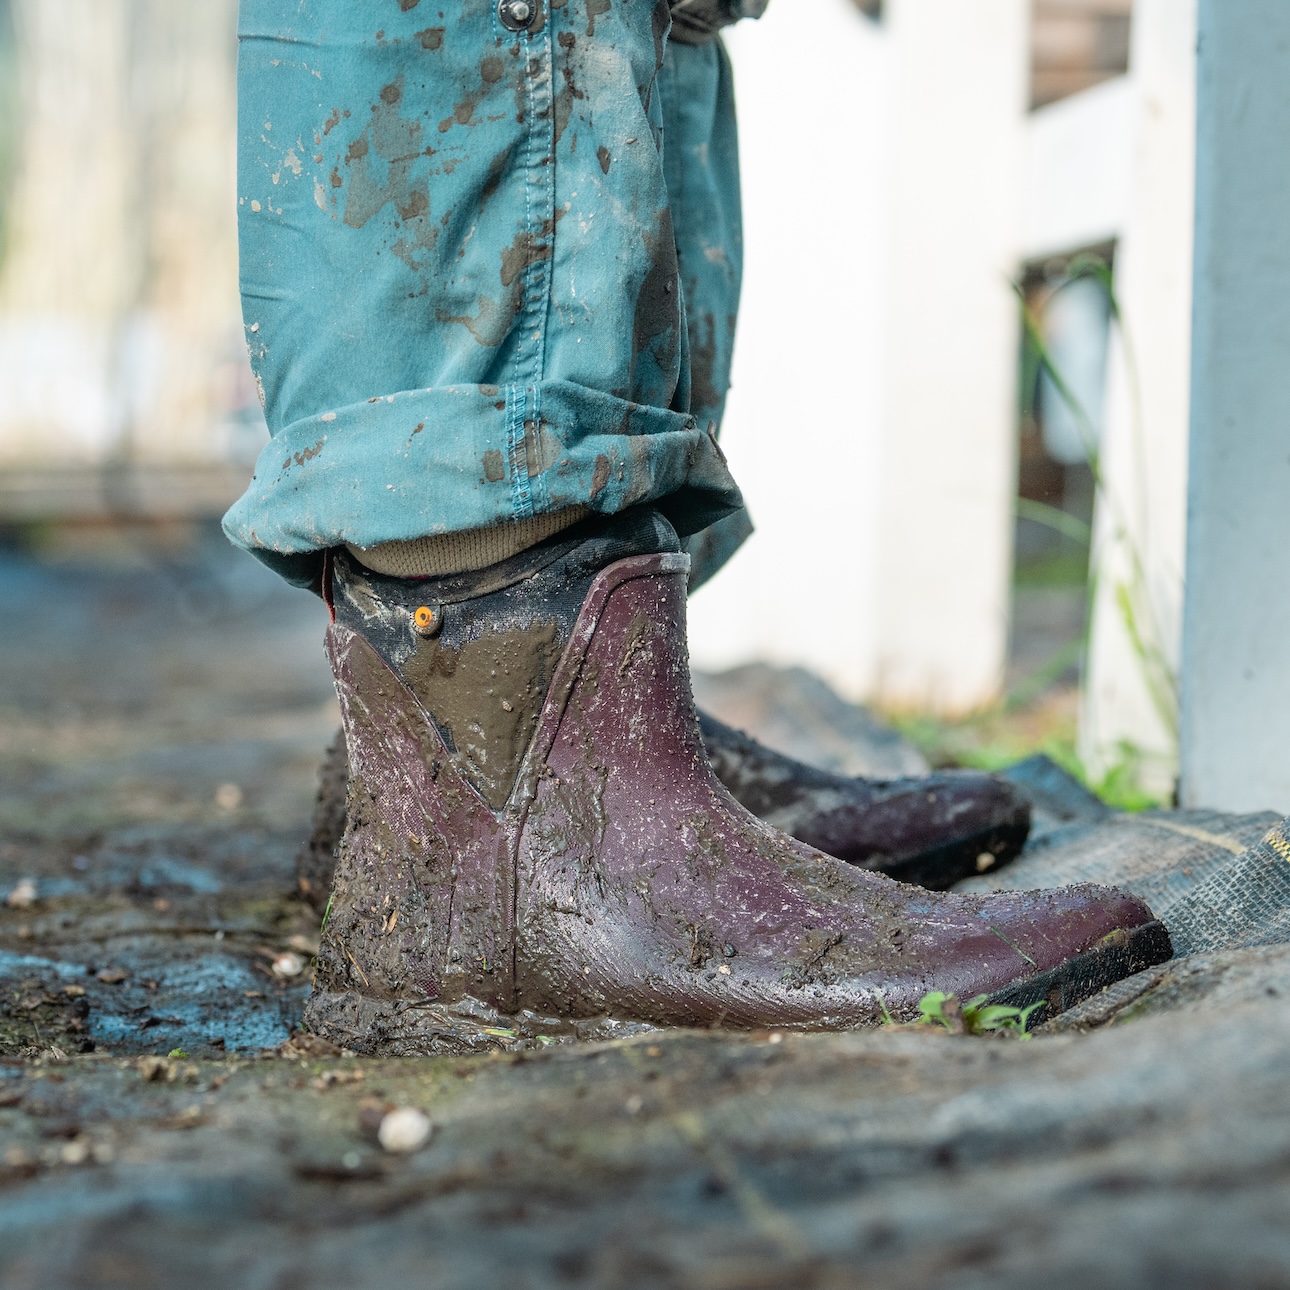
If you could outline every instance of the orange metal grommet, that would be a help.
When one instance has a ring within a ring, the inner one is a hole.
[[[441,629],[443,620],[442,609],[438,606],[420,606],[414,611],[413,622],[416,633],[424,637],[434,637]]]

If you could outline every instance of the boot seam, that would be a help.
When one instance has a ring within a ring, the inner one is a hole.
[[[606,566],[592,582],[549,686],[534,735],[520,767],[513,801],[522,783],[530,804],[535,791],[539,765],[546,761],[577,681],[581,675],[586,655],[609,597],[617,588],[631,581],[655,575],[688,574],[691,560],[687,554],[666,552],[629,557]],[[527,820],[527,804],[523,809],[523,818]]]
[[[518,998],[520,977],[519,914],[519,853],[526,835],[528,820],[535,801],[542,767],[546,764],[610,596],[627,583],[651,576],[688,575],[691,561],[687,554],[667,552],[628,557],[605,567],[591,584],[549,687],[532,740],[523,759],[507,811],[514,821],[512,874],[514,887],[511,902],[512,1011]]]

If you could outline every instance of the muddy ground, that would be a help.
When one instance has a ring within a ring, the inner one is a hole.
[[[294,852],[306,830],[316,765],[337,718],[319,647],[322,610],[206,536],[169,554],[101,533],[39,558],[14,546],[0,553],[0,893],[30,880],[35,902],[0,908],[0,1287],[620,1286],[625,1287],[1205,1287],[1290,1285],[1290,946],[1186,959],[1025,1043],[905,1030],[817,1036],[660,1032],[608,1043],[456,1059],[378,1061],[327,1053],[296,1037],[317,925],[290,893]],[[396,1104],[423,1108],[435,1127],[427,1145],[407,1157],[384,1152],[374,1134],[383,1113]]]

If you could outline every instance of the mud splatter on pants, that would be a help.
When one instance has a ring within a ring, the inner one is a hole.
[[[323,550],[348,542],[363,547],[518,520],[580,504],[606,514],[654,500],[689,541],[706,577],[749,532],[739,493],[715,440],[726,392],[741,272],[738,160],[730,69],[722,46],[670,43],[667,0],[540,0],[528,30],[509,31],[496,5],[479,0],[243,0],[240,17],[239,215],[244,322],[272,436],[249,487],[224,520],[228,536],[299,585],[316,580]]]

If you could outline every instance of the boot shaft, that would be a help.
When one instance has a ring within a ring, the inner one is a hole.
[[[623,517],[588,534],[574,532],[481,574],[430,580],[392,579],[369,572],[342,554],[336,557],[329,601],[335,618],[326,636],[350,758],[349,814],[318,969],[319,986],[333,992],[350,990],[389,1001],[458,1003],[467,996],[506,1011],[515,999],[516,855],[522,824],[562,713],[616,570],[667,571],[678,586],[683,610],[688,557],[672,551],[642,557],[630,552],[679,545],[666,521],[647,512]]]

